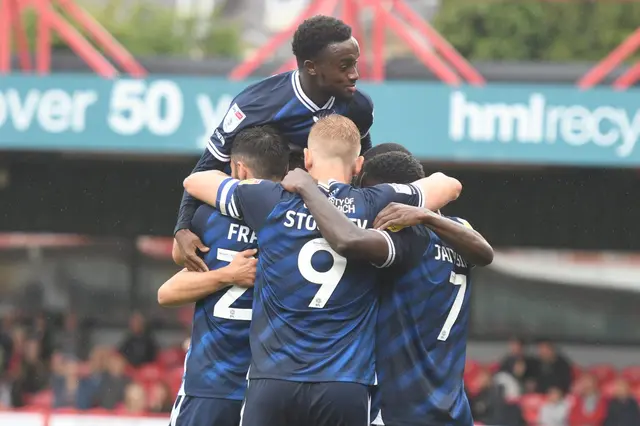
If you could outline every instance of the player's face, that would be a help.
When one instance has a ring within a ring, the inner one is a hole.
[[[328,94],[343,99],[350,99],[354,95],[356,88],[356,83],[359,78],[359,74],[357,68],[357,62],[360,55],[359,47],[356,39],[352,37],[351,39],[343,42],[329,45],[321,55],[319,59],[315,64],[315,70],[319,87]]]

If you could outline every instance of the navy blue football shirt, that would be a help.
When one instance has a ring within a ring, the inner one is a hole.
[[[252,309],[253,289],[232,286],[218,291],[198,301],[195,306],[192,328],[191,344],[185,362],[185,371],[180,394],[188,396],[242,400],[246,389],[246,379],[251,357],[249,341],[249,331]],[[218,269],[228,264],[237,253],[245,250],[257,248],[257,240],[253,231],[241,221],[222,214],[211,206],[202,205],[197,209],[192,222],[192,230],[211,250],[203,255],[205,261],[210,270]]]
[[[254,294],[253,316],[250,334],[252,357],[249,379],[276,379],[303,382],[354,382],[369,385],[375,383],[375,329],[378,307],[377,269],[367,262],[348,260],[336,253],[322,237],[312,216],[299,195],[286,192],[280,184],[264,180],[239,181],[229,178],[220,185],[217,198],[220,211],[243,220],[256,232],[260,252]],[[382,185],[361,189],[332,181],[327,185],[319,185],[321,191],[359,227],[369,228],[378,213],[391,201],[423,206],[423,196],[420,189],[412,185]],[[381,232],[389,244],[389,256],[381,267],[401,264],[424,251],[426,236],[417,234],[413,227],[397,233]]]
[[[207,148],[192,172],[216,169],[228,172],[231,148],[234,138],[241,130],[251,127],[268,124],[277,127],[294,151],[306,148],[308,135],[312,126],[320,117],[335,113],[348,117],[355,123],[361,133],[361,154],[370,149],[372,145],[369,132],[373,122],[373,104],[368,95],[357,89],[351,99],[341,99],[332,97],[323,105],[316,105],[304,92],[301,85],[299,71],[295,70],[270,77],[249,86],[234,98],[222,122],[213,132],[207,144]],[[181,229],[188,228],[194,211],[199,203],[185,191],[181,204],[178,219],[174,233]]]
[[[300,82],[299,71],[295,71],[278,74],[251,85],[234,98],[230,107],[221,124],[214,131],[207,145],[209,152],[220,162],[229,162],[234,137],[243,129],[268,124],[275,126],[290,144],[301,149],[306,148],[308,135],[312,126],[320,117],[335,113],[348,117],[354,122],[360,131],[363,145],[361,151],[364,152],[371,148],[371,142],[368,136],[373,120],[373,105],[371,99],[361,91],[356,90],[352,98],[347,100],[332,97],[323,105],[316,105],[303,91]]]
[[[373,403],[381,409],[381,416],[374,420],[374,424],[389,424],[406,426],[432,424],[443,424],[455,426],[473,426],[470,408],[464,389],[463,376],[466,357],[467,331],[469,317],[470,279],[471,265],[459,254],[429,229],[429,244],[420,262],[406,271],[390,270],[388,275],[391,285],[381,287],[380,307],[377,324],[377,369],[379,384]],[[450,218],[465,225],[470,226],[464,219]]]

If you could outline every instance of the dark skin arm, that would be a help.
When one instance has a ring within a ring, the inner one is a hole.
[[[421,224],[429,228],[467,260],[476,266],[486,266],[492,263],[494,255],[493,249],[482,235],[470,227],[442,216],[427,209],[414,207],[396,203],[392,203],[381,211],[374,222],[374,227],[378,229],[385,229],[396,226],[401,227]]]
[[[300,194],[317,223],[321,234],[338,254],[351,259],[355,258],[367,260],[375,264],[381,265],[388,259],[388,243],[385,237],[378,232],[359,228],[329,202],[326,196],[321,193],[315,181],[304,170],[296,169],[287,175],[281,185],[288,191]]]

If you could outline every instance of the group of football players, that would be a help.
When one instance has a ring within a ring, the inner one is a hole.
[[[171,426],[347,426],[381,424],[398,426],[435,425],[471,426],[473,422],[462,379],[465,361],[471,267],[488,265],[493,260],[492,246],[463,219],[443,217],[438,210],[458,198],[462,188],[457,180],[437,172],[426,177],[422,165],[401,145],[389,143],[371,147],[372,101],[356,87],[359,49],[349,26],[331,17],[317,16],[302,23],[295,34],[292,45],[299,66],[296,71],[276,75],[248,87],[234,99],[228,113],[211,138],[193,173],[184,180],[185,191],[175,232],[173,259],[186,268],[169,279],[158,291],[158,300],[164,307],[195,303],[190,349],[186,357],[183,382],[171,414]]]

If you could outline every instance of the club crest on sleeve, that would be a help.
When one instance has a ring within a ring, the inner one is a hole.
[[[243,180],[238,183],[239,185],[243,185],[258,184],[263,180],[261,179],[245,179],[247,180]]]
[[[229,133],[235,130],[246,118],[246,116],[237,104],[233,104],[228,111],[224,119],[222,128],[225,133]]]

